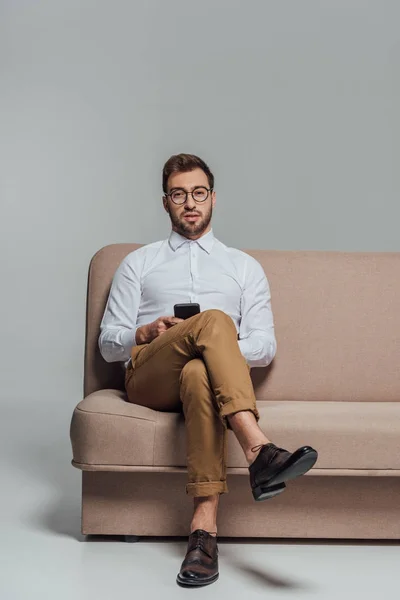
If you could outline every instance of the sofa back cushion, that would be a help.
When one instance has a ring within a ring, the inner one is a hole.
[[[283,251],[279,250],[244,250],[262,264],[270,285],[278,353],[269,367],[252,369],[251,374],[258,400],[281,401],[400,401],[400,252]],[[102,248],[91,260],[88,277],[84,383],[84,395],[105,388],[124,389],[124,368],[122,363],[106,363],[100,354],[98,346],[99,329],[114,273],[125,256],[142,245],[136,244],[114,244]]]

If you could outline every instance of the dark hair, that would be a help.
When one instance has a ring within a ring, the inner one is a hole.
[[[162,185],[164,193],[168,192],[167,185],[168,179],[172,173],[187,172],[191,171],[197,168],[199,168],[203,170],[207,176],[209,182],[209,186],[212,190],[214,187],[214,177],[207,164],[202,159],[195,155],[181,153],[181,154],[171,156],[164,165],[162,176]]]

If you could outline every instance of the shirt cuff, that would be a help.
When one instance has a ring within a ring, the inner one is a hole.
[[[254,337],[252,338],[245,338],[238,340],[239,347],[242,353],[246,360],[247,364],[251,367],[263,367],[268,365],[270,361],[268,356],[265,350],[263,343],[259,338]]]
[[[126,329],[121,333],[121,337],[120,340],[122,345],[124,349],[124,354],[129,356],[130,356],[132,348],[138,344],[136,344],[136,340],[135,338],[138,327],[134,327],[136,328],[132,330],[130,329]]]

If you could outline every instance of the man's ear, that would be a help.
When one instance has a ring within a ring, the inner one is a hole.
[[[212,193],[211,200],[212,198],[212,203],[213,209],[216,203],[216,194],[214,190]]]

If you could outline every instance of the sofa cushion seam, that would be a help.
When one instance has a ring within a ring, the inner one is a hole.
[[[95,414],[111,416],[116,416],[125,418],[126,417],[135,419],[148,421],[154,423],[155,423],[155,419],[151,419],[132,415],[115,413],[111,413],[99,411],[95,411],[85,410],[81,408],[77,407],[75,409],[81,412],[91,414]]]

